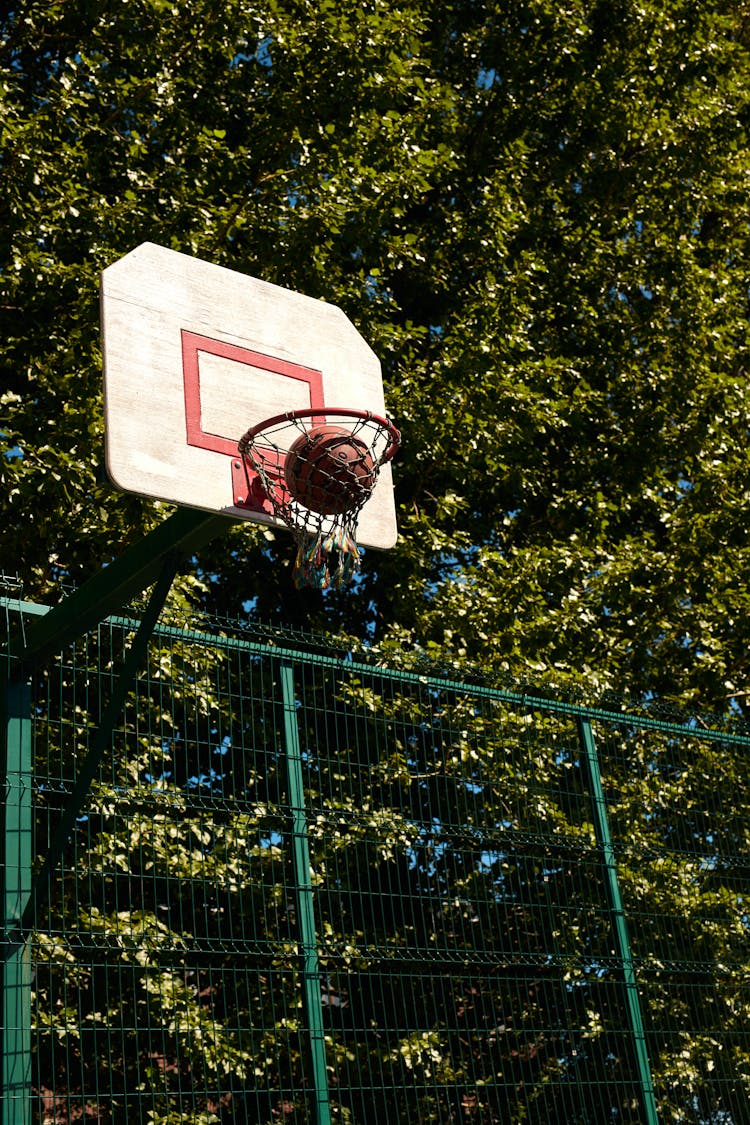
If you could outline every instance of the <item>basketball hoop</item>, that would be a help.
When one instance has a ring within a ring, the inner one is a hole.
[[[360,511],[373,492],[381,466],[393,457],[400,445],[400,434],[388,419],[355,409],[319,407],[292,411],[271,418],[249,429],[237,443],[250,490],[252,473],[256,474],[277,518],[291,530],[296,542],[295,581],[296,587],[340,588],[352,580],[361,563],[355,536]]]

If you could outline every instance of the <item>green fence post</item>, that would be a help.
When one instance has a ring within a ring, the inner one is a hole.
[[[603,856],[607,895],[613,924],[613,934],[618,957],[622,967],[630,1028],[635,1050],[645,1125],[658,1125],[657,1110],[641,1012],[639,995],[624,909],[618,881],[615,854],[611,836],[597,750],[590,721],[582,717],[578,722],[578,726],[591,795],[596,839]]]
[[[5,686],[3,728],[3,778],[4,784],[2,822],[4,923],[2,973],[2,1088],[0,1092],[1,1125],[29,1125],[31,1118],[31,968],[29,942],[19,942],[20,921],[31,891],[32,829],[31,775],[32,740],[31,721],[31,694],[28,682],[8,680]]]
[[[281,667],[282,696],[284,709],[285,741],[288,786],[292,820],[292,856],[302,967],[304,1008],[309,1036],[311,1071],[314,1086],[315,1108],[315,1125],[330,1125],[331,1118],[322,1011],[322,992],[315,924],[302,764],[292,664],[283,663]]]

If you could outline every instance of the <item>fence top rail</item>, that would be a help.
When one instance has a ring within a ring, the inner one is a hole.
[[[477,674],[463,679],[425,659],[423,665],[415,668],[397,667],[380,662],[378,656],[357,655],[342,642],[311,634],[301,635],[279,629],[258,627],[257,636],[241,635],[242,625],[236,625],[237,635],[223,631],[206,631],[177,625],[160,623],[153,630],[154,640],[177,641],[226,652],[240,652],[284,663],[333,669],[405,685],[418,685],[432,690],[462,693],[524,709],[568,717],[578,722],[597,722],[612,726],[626,726],[674,735],[750,748],[750,735],[733,728],[733,720],[720,716],[702,716],[675,710],[675,718],[665,719],[644,714],[639,704],[623,700],[619,708],[584,703],[544,694],[530,686],[504,687],[482,681]],[[8,613],[38,617],[47,614],[52,607],[14,597],[0,596],[0,607]],[[134,632],[140,624],[136,617],[111,615],[99,624]],[[216,622],[223,629],[231,627],[231,623]]]

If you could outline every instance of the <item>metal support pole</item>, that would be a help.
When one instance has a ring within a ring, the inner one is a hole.
[[[4,921],[0,944],[2,975],[2,1021],[0,1051],[0,1125],[31,1125],[31,963],[28,939],[39,902],[49,894],[49,876],[58,863],[103,756],[111,742],[112,730],[146,654],[149,641],[181,560],[227,528],[226,518],[186,509],[177,512],[45,616],[34,622],[28,636],[8,641],[8,676],[0,702],[5,712],[0,718],[0,767],[3,771],[4,794],[0,822],[3,851],[1,894],[4,907]],[[27,677],[28,666],[42,660],[122,606],[125,602],[155,581],[154,589],[113,692],[39,875],[31,882],[32,847],[31,695]],[[15,657],[15,667],[11,673],[11,659]]]
[[[185,558],[230,527],[232,522],[228,517],[187,509],[180,509],[99,572],[47,614],[32,624],[25,642],[17,642],[12,653],[24,662],[39,662],[117,611],[130,599],[155,582],[169,557]]]
[[[287,775],[292,821],[292,855],[303,980],[303,999],[309,1037],[311,1071],[314,1087],[315,1109],[314,1125],[330,1125],[331,1117],[322,1010],[322,993],[315,923],[302,765],[292,665],[284,662],[281,666],[281,681],[284,710]]]
[[[40,904],[48,898],[50,891],[49,880],[60,859],[80,813],[94,777],[106,752],[111,746],[114,726],[122,711],[126,696],[132,688],[139,670],[145,661],[148,644],[174,578],[181,558],[172,557],[162,563],[162,572],[152,591],[148,604],[126,657],[121,671],[92,742],[91,747],[77,774],[75,786],[58,825],[43,865],[35,879],[23,913],[17,937],[22,942],[29,930],[33,928],[35,913]]]
[[[32,736],[31,725],[31,694],[28,682],[6,681],[4,694],[3,737],[3,797],[2,820],[4,922],[2,972],[2,1045],[0,1103],[0,1122],[4,1125],[28,1125],[31,1121],[31,963],[28,943],[8,942],[8,935],[17,932],[31,891],[32,832],[31,779]]]
[[[586,719],[579,719],[578,726],[592,801],[596,839],[603,856],[606,888],[613,925],[613,934],[618,957],[622,967],[630,1028],[635,1050],[645,1125],[658,1125],[657,1109],[640,1005],[640,1000],[623,904],[619,886],[614,849],[611,836],[597,750],[590,721]]]

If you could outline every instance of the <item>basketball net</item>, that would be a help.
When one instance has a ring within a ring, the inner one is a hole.
[[[276,517],[291,530],[297,546],[294,574],[296,588],[340,589],[350,583],[358,572],[361,560],[355,537],[359,515],[375,487],[380,467],[394,456],[400,444],[399,432],[388,420],[366,412],[326,407],[288,412],[253,427],[239,440],[238,447],[250,487],[252,473],[256,474]]]

